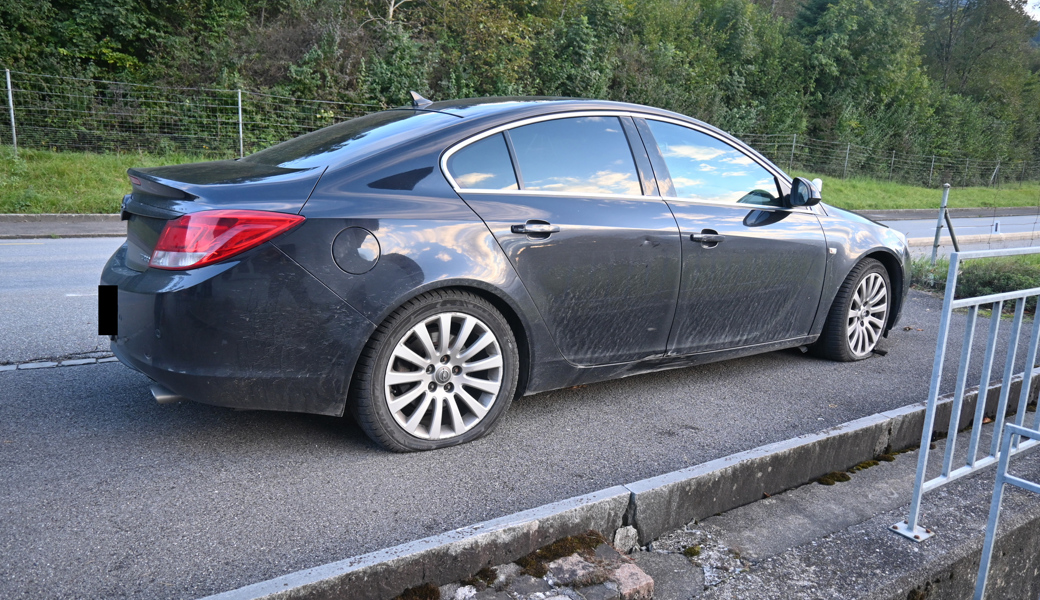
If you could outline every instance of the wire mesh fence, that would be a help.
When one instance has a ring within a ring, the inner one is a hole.
[[[379,109],[373,105],[292,98],[241,90],[162,87],[121,82],[61,77],[9,71],[11,84],[4,95],[6,117],[0,125],[0,141],[28,148],[106,152],[140,151],[153,153],[180,152],[217,156],[235,156],[257,150],[317,129]]]
[[[0,144],[61,151],[184,153],[220,157],[240,156],[308,132],[382,108],[377,105],[292,98],[243,90],[167,87],[7,71],[4,96],[6,118],[0,119]],[[1040,161],[983,160],[952,152],[933,155],[912,155],[852,144],[815,139],[795,134],[746,134],[739,137],[783,168],[846,178],[863,176],[934,187],[946,182],[956,186],[993,185],[1040,180]]]
[[[738,136],[782,168],[839,177],[867,177],[938,188],[945,182],[957,187],[978,186],[999,186],[1010,182],[1040,181],[1040,161],[1012,160],[986,160],[974,158],[955,152],[930,155],[898,153],[849,143],[821,140],[795,134],[748,134]]]

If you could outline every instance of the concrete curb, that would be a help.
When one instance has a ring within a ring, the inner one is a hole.
[[[593,530],[611,533],[620,527],[631,496],[625,487],[618,486],[539,507],[428,538],[294,573],[209,597],[205,600],[290,599],[375,599],[392,598],[407,588],[427,582],[446,583],[468,577],[481,568],[513,561],[559,539]]]
[[[66,214],[56,213],[34,214],[0,214],[0,223],[120,223],[120,214],[95,213],[93,214]]]
[[[748,504],[770,495],[805,484],[829,472],[844,470],[888,451],[897,451],[918,446],[924,423],[926,404],[920,403],[862,418],[819,433],[805,435],[627,485],[633,494],[629,515],[643,545],[694,520],[698,520]],[[953,395],[941,397],[937,407],[934,430],[936,436],[948,433]],[[959,422],[963,428],[973,420],[978,392],[976,388],[965,393]],[[997,385],[990,387],[986,400],[985,416],[995,417],[1001,386]],[[1010,385],[1008,411],[1015,410],[1022,383],[1022,376],[1015,376]],[[1040,369],[1035,369],[1029,400],[1034,402],[1040,389]]]
[[[611,537],[621,526],[635,526],[641,545],[689,523],[757,501],[763,497],[805,484],[831,471],[843,470],[884,453],[918,446],[925,417],[924,402],[865,417],[824,431],[764,446],[685,469],[558,502],[409,543],[309,569],[212,596],[205,600],[306,599],[321,600],[337,598],[384,600],[396,596],[408,588],[427,583],[441,585],[466,578],[483,567],[510,562],[558,539],[593,529]],[[935,428],[937,437],[947,433],[953,395],[943,397],[938,405]],[[960,422],[964,427],[972,420],[977,399],[977,389],[965,393]],[[1001,388],[995,384],[986,395],[986,416],[994,417]],[[1023,378],[1017,375],[1010,384],[1009,410],[1016,408]],[[1029,401],[1035,401],[1040,390],[1040,377],[1034,377]]]
[[[874,209],[856,210],[852,212],[873,220],[878,221],[917,220],[927,219],[936,220],[938,216],[938,197],[935,208],[929,209]],[[1036,206],[1024,206],[1018,207],[964,208],[948,208],[951,218],[979,218],[1040,215],[1040,209]]]
[[[958,236],[958,244],[964,244],[998,243],[1011,241],[1030,240],[1040,238],[1040,231],[1033,231],[1029,232],[1019,232],[1004,234],[989,234]],[[908,246],[931,246],[934,242],[934,238],[929,238],[917,237],[919,238],[908,238]],[[940,238],[940,245],[948,246],[952,246],[952,239],[948,236],[944,236]]]

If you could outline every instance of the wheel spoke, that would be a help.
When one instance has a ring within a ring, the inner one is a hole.
[[[412,350],[403,344],[399,344],[395,350],[393,356],[421,368],[433,361],[420,356]]]
[[[430,439],[435,440],[440,439],[441,433],[443,402],[439,399],[434,399],[434,408],[433,419],[430,428]]]
[[[870,310],[871,315],[877,315],[879,314],[883,316],[887,311],[887,303],[886,304],[874,305]]]
[[[456,355],[461,349],[465,342],[471,334],[477,322],[476,318],[466,315],[455,341],[450,349],[449,354]]]
[[[450,313],[444,313],[439,316],[439,343],[438,354],[443,355],[447,355],[450,344],[450,327],[452,318]]]
[[[398,385],[412,383],[417,383],[423,381],[425,377],[424,371],[418,371],[403,372],[393,371],[386,372],[385,384],[389,386],[394,385]]]
[[[477,420],[482,419],[488,411],[488,408],[484,406],[470,395],[469,393],[459,387],[457,390],[457,396],[460,397],[467,406],[476,416]]]
[[[450,395],[447,399],[448,406],[452,422],[453,431],[453,435],[459,435],[465,431],[466,427],[454,395]]]
[[[473,387],[492,394],[497,394],[501,386],[500,382],[497,382],[466,376],[462,378],[462,385]]]
[[[420,341],[431,362],[437,360],[437,354],[436,350],[425,323],[421,323],[412,330]]]
[[[415,433],[422,419],[425,415],[432,400],[432,396],[428,394],[420,404],[418,408],[413,412],[411,416],[404,425],[404,429],[411,434]]]
[[[464,361],[477,354],[489,345],[497,342],[494,335],[489,331],[485,331],[474,343],[458,355],[458,358]]]
[[[411,403],[423,393],[427,390],[423,385],[417,385],[414,389],[410,390],[402,395],[392,399],[388,403],[388,407],[392,413],[396,413],[406,406]]]
[[[493,355],[481,360],[470,363],[466,363],[462,367],[464,373],[470,373],[482,371],[495,368],[500,368],[503,364],[502,357],[498,355]]]

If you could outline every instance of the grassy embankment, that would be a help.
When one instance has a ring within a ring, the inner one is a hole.
[[[115,213],[122,197],[131,190],[125,172],[128,167],[145,167],[198,161],[206,158],[183,154],[100,154],[77,152],[56,152],[36,150],[21,150],[15,159],[9,147],[0,147],[0,213]],[[852,210],[914,208],[937,208],[941,198],[941,190],[926,188],[870,179],[851,179],[843,181],[835,177],[824,177],[824,202]],[[999,207],[1040,205],[1040,184],[1034,182],[1023,185],[1012,184],[997,188],[955,188],[951,190],[949,205],[953,207]],[[811,174],[798,173],[813,178]]]
[[[203,157],[180,154],[151,155],[134,153],[120,154],[104,154],[31,150],[20,150],[16,159],[8,146],[0,149],[0,213],[118,213],[122,197],[131,191],[126,172],[129,167],[147,167],[198,161]]]

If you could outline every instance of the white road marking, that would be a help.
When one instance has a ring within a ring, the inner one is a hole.
[[[66,297],[83,297],[98,296],[98,293],[94,292],[96,293],[89,293],[81,294],[75,293],[65,294]]]

